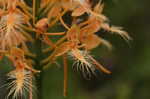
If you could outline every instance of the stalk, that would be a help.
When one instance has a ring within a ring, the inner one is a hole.
[[[34,33],[34,37],[35,41],[34,45],[36,57],[35,60],[36,65],[35,63],[35,68],[40,71],[41,71],[38,75],[37,74],[35,78],[37,90],[37,95],[36,99],[43,99],[42,90],[43,89],[42,84],[43,75],[42,68],[42,64],[41,66],[40,62],[43,58],[42,47],[42,43],[40,39],[36,37],[36,33]],[[41,0],[33,0],[33,27],[35,25],[39,15],[38,16],[38,11],[40,7],[40,4]]]
[[[42,86],[43,74],[42,69],[42,65],[40,65],[40,61],[42,60],[42,55],[43,57],[41,45],[43,44],[41,42],[38,38],[35,42],[36,54],[37,55],[35,61],[36,63],[35,68],[40,71],[41,71],[37,76],[36,74],[35,80],[36,80],[37,94],[37,99],[43,99],[42,95],[42,91],[43,87]]]

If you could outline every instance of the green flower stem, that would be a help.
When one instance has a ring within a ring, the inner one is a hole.
[[[36,62],[35,68],[40,71],[42,71],[37,75],[36,76],[35,80],[36,78],[37,95],[37,99],[43,99],[42,94],[42,82],[43,74],[42,69],[42,65],[40,65],[40,61],[42,60],[43,53],[42,55],[42,48],[41,47],[42,43],[38,38],[35,43],[35,47],[37,49],[35,49],[37,57],[36,55],[36,58],[35,62]]]
[[[35,63],[35,68],[40,71],[42,72],[37,75],[36,76],[35,78],[37,90],[37,95],[36,99],[43,99],[42,90],[43,89],[42,86],[43,73],[42,70],[43,67],[40,63],[40,62],[43,58],[42,48],[42,44],[41,40],[36,37],[36,33],[34,33],[34,37],[35,41],[34,45],[36,57],[35,60],[36,65]],[[38,13],[39,7],[40,9],[40,4],[41,0],[33,0],[33,27],[38,19],[38,15],[39,17]]]

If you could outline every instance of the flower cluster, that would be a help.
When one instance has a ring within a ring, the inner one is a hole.
[[[96,4],[93,3],[92,0],[32,0],[32,7],[26,4],[25,0],[0,0],[0,52],[1,60],[5,56],[11,61],[15,69],[8,74],[8,78],[10,81],[9,85],[10,91],[8,97],[13,94],[13,98],[24,95],[25,91],[30,92],[30,99],[32,99],[32,90],[33,84],[32,86],[33,75],[43,70],[35,70],[36,67],[34,63],[34,59],[27,58],[27,56],[36,57],[35,52],[31,53],[28,42],[34,45],[37,40],[41,41],[42,49],[35,49],[38,50],[42,50],[43,57],[46,52],[53,52],[49,56],[42,60],[40,65],[42,65],[44,70],[53,63],[56,63],[58,57],[63,56],[64,64],[64,72],[66,72],[67,66],[66,56],[71,57],[74,62],[72,67],[78,71],[82,72],[84,77],[89,79],[93,75],[95,75],[95,70],[97,69],[105,73],[110,74],[111,72],[105,68],[90,55],[90,52],[95,48],[99,46],[104,45],[110,49],[111,49],[112,45],[106,40],[96,34],[99,30],[103,29],[109,33],[114,33],[120,35],[123,39],[127,40],[127,41],[131,39],[127,32],[123,31],[121,27],[114,26],[110,26],[108,22],[108,18],[102,13],[104,6],[104,4],[100,2]],[[56,26],[59,28],[64,27],[63,31],[57,31],[51,32],[51,29]],[[58,40],[53,41],[51,38],[53,36],[60,36]],[[64,83],[66,83],[66,73],[64,73]],[[70,19],[64,19],[67,14]],[[64,84],[65,89],[66,88],[66,84]],[[66,93],[64,91],[64,96]]]

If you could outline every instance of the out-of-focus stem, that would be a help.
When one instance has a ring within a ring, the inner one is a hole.
[[[64,89],[63,94],[65,98],[67,96],[67,92],[68,78],[68,69],[67,58],[66,53],[63,57],[64,67]]]
[[[40,74],[35,77],[36,81],[37,93],[37,99],[43,99],[42,92],[42,81],[43,77],[42,66],[40,63],[40,62],[43,58],[42,55],[43,57],[42,48],[42,44],[41,40],[37,39],[35,41],[35,47],[36,53],[35,51],[36,54],[35,63],[36,61],[35,68],[40,71],[42,72],[38,73]],[[36,39],[36,36],[35,37]]]
[[[36,38],[36,33],[33,34],[35,40],[34,45],[35,52],[36,56],[35,61],[35,69],[40,71],[42,71],[42,64],[41,66],[40,62],[43,58],[42,55],[43,57],[42,48],[42,43],[40,39]],[[43,74],[44,73],[40,72],[38,76],[37,74],[35,78],[37,90],[37,95],[36,99],[43,99],[42,90],[42,84]],[[40,7],[41,0],[33,0],[33,14],[32,12],[33,16],[33,26],[35,26],[37,20],[39,15],[38,14],[38,10]]]

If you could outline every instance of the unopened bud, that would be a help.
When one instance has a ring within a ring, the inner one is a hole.
[[[36,23],[36,27],[39,31],[43,32],[47,31],[48,27],[48,19],[46,18],[44,18],[40,20]]]

